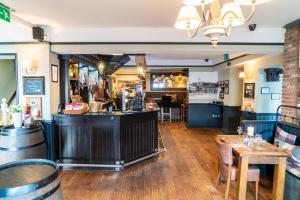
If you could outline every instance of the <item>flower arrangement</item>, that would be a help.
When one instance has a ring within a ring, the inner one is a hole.
[[[10,106],[10,111],[12,116],[12,120],[15,127],[16,128],[20,128],[22,127],[23,119],[22,121],[23,110],[23,106],[21,105],[14,105]]]
[[[14,105],[10,106],[10,112],[13,113],[22,113],[23,111],[23,106],[21,105]]]

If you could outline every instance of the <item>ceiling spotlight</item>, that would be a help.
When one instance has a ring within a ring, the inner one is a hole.
[[[250,24],[248,27],[250,31],[254,31],[256,28],[256,24]]]
[[[239,74],[239,78],[245,78],[245,73],[244,72],[240,72]]]

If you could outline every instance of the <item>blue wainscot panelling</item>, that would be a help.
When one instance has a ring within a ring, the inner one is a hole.
[[[225,133],[232,134],[236,134],[237,132],[237,127],[239,126],[240,122],[241,115],[240,106],[223,106],[223,126],[222,131]]]
[[[204,104],[200,103],[198,104],[189,104],[188,109],[188,119],[187,123],[188,127],[193,128],[221,128],[223,123],[222,119],[222,115],[223,109],[222,105],[212,104]]]
[[[242,118],[248,120],[276,120],[276,113],[259,113],[251,112],[243,111],[242,114]]]

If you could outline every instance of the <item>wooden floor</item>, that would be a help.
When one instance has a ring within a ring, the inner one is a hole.
[[[223,199],[225,191],[225,183],[221,183],[217,188],[214,185],[216,179],[217,163],[217,149],[214,141],[217,134],[223,134],[215,129],[187,129],[183,123],[166,123],[160,125],[161,135],[167,151],[161,155],[156,159],[149,160],[143,163],[130,167],[119,173],[113,172],[95,172],[69,171],[65,171],[61,173],[62,184],[64,199],[69,200],[83,199],[94,200],[94,199],[101,200],[214,200]],[[271,195],[272,185],[270,181],[261,181],[259,195],[259,200],[266,200],[271,199]],[[254,186],[249,182],[248,187],[247,200],[254,199]],[[231,199],[235,199],[236,187],[236,183],[232,183],[230,194]]]

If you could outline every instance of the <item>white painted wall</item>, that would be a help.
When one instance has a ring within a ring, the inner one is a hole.
[[[243,79],[239,78],[239,74],[243,71],[243,68],[231,68],[230,71],[230,79],[229,88],[229,97],[228,106],[242,106],[243,87]]]
[[[51,65],[53,64],[58,66],[58,82],[54,82],[50,81],[50,92],[51,108],[50,107],[51,114],[53,114],[57,113],[58,106],[60,101],[60,93],[59,80],[60,82],[59,75],[59,63],[58,56],[55,54],[51,52],[50,53],[50,65],[49,63],[50,69],[50,79],[51,81]]]
[[[256,112],[259,113],[275,113],[279,105],[281,105],[281,99],[277,100],[271,100],[271,94],[274,93],[282,93],[282,82],[283,80],[281,75],[280,80],[280,82],[266,82],[266,78],[265,74],[264,69],[259,69],[258,86],[258,95],[256,101]],[[269,87],[270,89],[270,94],[260,94],[261,87]],[[269,66],[272,67],[282,68],[282,66]]]
[[[28,76],[26,73],[26,69],[24,65],[25,62],[30,62],[34,61],[37,62],[37,73],[33,76],[45,76],[45,95],[41,95],[42,99],[42,105],[43,119],[47,120],[51,119],[51,90],[50,83],[51,79],[50,72],[50,54],[49,56],[50,49],[50,45],[43,43],[39,43],[35,44],[29,44],[23,45],[25,44],[5,45],[0,45],[0,53],[17,53],[18,77],[19,103],[26,104],[26,95],[23,95],[23,76]]]
[[[226,69],[225,69],[218,71],[218,80],[221,81],[229,80],[229,94],[224,94],[224,99],[222,100],[225,106],[241,106],[242,104],[242,96],[241,96],[243,88],[243,80],[239,78],[239,73],[244,70],[241,68],[228,68]]]
[[[280,105],[281,101],[271,101],[271,93],[281,93],[282,91],[282,83],[269,82],[269,83],[265,82],[264,74],[263,69],[267,68],[278,67],[282,67],[283,63],[283,57],[282,53],[277,55],[263,57],[245,62],[244,68],[245,72],[245,76],[244,83],[255,83],[255,98],[253,99],[243,98],[243,106],[244,106],[250,103],[252,107],[254,112],[261,113],[275,113],[278,106]],[[261,87],[265,86],[270,87],[271,92],[267,95],[260,94]]]
[[[52,29],[50,35],[51,41],[56,42],[94,42],[98,41],[107,42],[111,42],[115,41],[120,42],[209,42],[209,39],[205,37],[201,32],[198,36],[192,39],[186,36],[186,32],[172,28],[161,28],[155,27],[153,28],[68,28]],[[241,28],[234,28],[230,37],[221,37],[219,42],[246,42],[279,43],[284,42],[284,34],[281,28],[257,28],[256,32],[251,32],[245,27]]]

